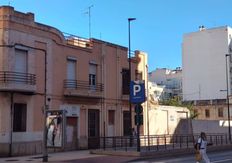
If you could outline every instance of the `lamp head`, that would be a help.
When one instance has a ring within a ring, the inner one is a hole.
[[[137,19],[136,18],[128,18],[128,21],[132,21]]]

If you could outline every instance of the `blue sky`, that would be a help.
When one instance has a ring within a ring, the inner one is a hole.
[[[166,67],[171,69],[182,66],[181,55],[181,47],[183,34],[186,33],[197,31],[199,26],[203,24],[206,28],[210,28],[227,25],[232,26],[232,16],[231,12],[232,0],[1,0],[0,5],[11,5],[17,10],[23,12],[31,12],[35,14],[35,20],[40,23],[52,26],[64,32],[87,38],[89,37],[89,22],[88,15],[84,13],[87,12],[89,6],[94,5],[91,9],[91,37],[128,47],[128,23],[127,19],[130,17],[136,17],[136,21],[131,22],[131,50],[140,50],[148,53],[149,72],[158,68],[162,68]]]

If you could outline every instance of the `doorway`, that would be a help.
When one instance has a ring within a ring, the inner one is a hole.
[[[88,149],[95,149],[100,147],[100,140],[99,123],[99,110],[93,109],[89,109],[88,112]]]
[[[78,148],[78,139],[77,134],[78,136],[77,131],[78,122],[77,119],[79,118],[73,117],[67,117],[66,122],[66,149],[73,150]]]

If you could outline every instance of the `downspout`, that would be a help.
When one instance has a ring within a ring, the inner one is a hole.
[[[11,102],[10,111],[10,127],[11,125],[10,130],[10,145],[9,149],[10,147],[9,152],[9,157],[12,157],[12,151],[13,147],[12,149],[13,143],[12,145],[13,141],[13,121],[14,107],[14,93],[11,92],[10,95],[10,104]]]
[[[120,135],[120,131],[119,130],[119,134],[117,134],[117,129],[118,125],[116,128],[116,125],[115,120],[117,116],[116,116],[118,112],[119,108],[118,110],[119,104],[119,87],[120,89],[119,84],[119,73],[120,75],[119,66],[119,54],[118,50],[119,51],[117,47],[116,48],[116,82],[117,80],[116,85],[116,108],[114,118],[114,124],[115,130],[114,128],[115,132],[114,130],[114,136],[119,135]],[[121,125],[119,122],[119,126]],[[122,113],[118,114],[121,115],[121,114]],[[121,122],[121,121],[122,120],[118,121]],[[119,118],[121,117],[120,115]],[[120,129],[120,127],[118,128]]]
[[[147,102],[146,106],[147,104],[147,127],[148,141],[148,148],[150,151],[150,135],[149,122],[149,118],[150,120],[149,115],[149,94],[148,79],[148,65],[146,65],[146,76],[147,84],[146,82],[147,88],[147,99],[146,104]]]
[[[105,44],[102,44],[101,49],[101,59],[102,73],[101,71],[102,75],[101,77],[102,77],[101,81],[102,80],[104,87],[102,97],[103,95],[102,100],[101,106],[102,108],[102,113],[103,129],[103,137],[107,136],[106,135],[106,130],[105,117],[105,113],[104,115],[105,109],[105,96],[106,86],[105,82],[106,84],[105,79],[105,67],[104,63],[105,55],[105,49],[104,51],[105,47]]]

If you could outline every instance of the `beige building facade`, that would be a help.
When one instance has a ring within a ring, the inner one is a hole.
[[[63,133],[64,150],[95,148],[99,147],[100,141],[99,137],[104,136],[121,136],[130,134],[129,90],[129,67],[126,47],[95,39],[85,39],[75,36],[62,33],[56,28],[34,22],[34,13],[23,13],[15,11],[13,7],[3,6],[0,9],[0,105],[0,155],[16,155],[42,153],[42,148],[45,123],[44,112],[49,111],[64,110],[65,114]],[[132,80],[143,80],[147,81],[147,54],[137,50],[132,60],[131,72]],[[145,102],[144,107],[146,111],[146,103]],[[132,117],[132,125],[134,121]],[[134,110],[132,116],[134,117]]]

